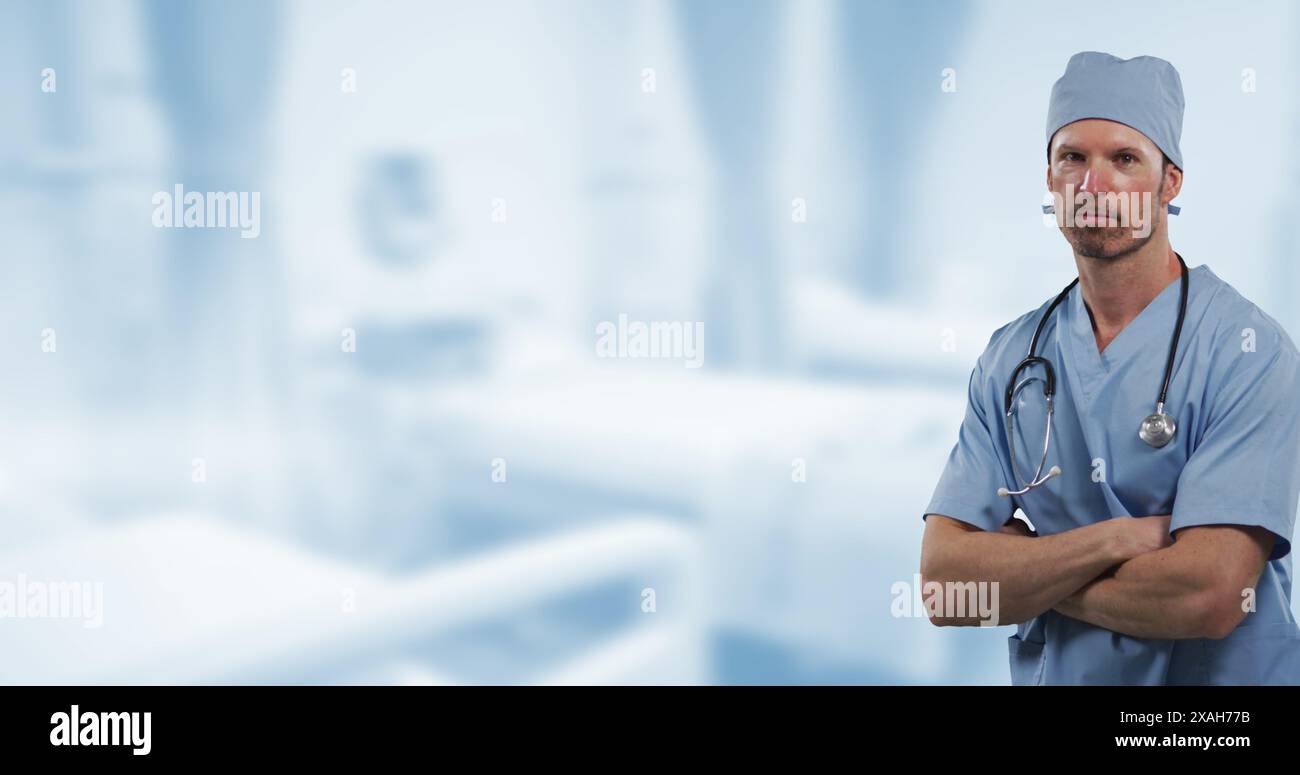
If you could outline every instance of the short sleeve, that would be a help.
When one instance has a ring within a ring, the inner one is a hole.
[[[994,435],[994,428],[987,419],[981,359],[972,372],[968,386],[968,398],[965,416],[959,430],[957,441],[951,452],[932,497],[923,515],[937,514],[959,520],[989,531],[996,531],[1006,523],[1013,513],[1013,503],[1008,497],[996,495],[996,491],[1005,484]]]
[[[1209,412],[1202,436],[1179,476],[1170,528],[1171,532],[1189,526],[1227,524],[1265,527],[1276,536],[1270,561],[1289,554],[1300,489],[1300,359],[1289,340],[1278,340],[1273,357],[1260,353],[1244,353],[1232,360],[1227,377],[1209,401]]]

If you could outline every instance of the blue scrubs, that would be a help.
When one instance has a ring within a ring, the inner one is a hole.
[[[1033,331],[1050,301],[996,331],[971,374],[967,410],[955,445],[925,514],[941,514],[994,532],[1019,508],[1023,510],[1040,535],[1051,535],[1108,518],[1171,513],[1171,532],[1193,525],[1229,524],[1263,526],[1274,534],[1274,548],[1256,588],[1256,609],[1225,639],[1156,640],[1126,636],[1049,611],[1018,626],[1008,641],[1012,684],[1300,684],[1300,632],[1291,611],[1291,540],[1300,489],[1300,355],[1282,327],[1203,265],[1190,270],[1188,306],[1165,408],[1179,423],[1174,439],[1162,449],[1150,448],[1137,437],[1140,420],[1154,410],[1178,308],[1180,280],[1174,279],[1100,354],[1078,285],[1048,319],[1038,349],[1051,360],[1058,376],[1052,445],[1046,468],[1058,464],[1064,473],[1022,496],[998,497],[997,488],[1020,489],[1010,464],[1003,408],[1006,380],[1027,351]],[[1041,455],[1045,415],[1041,381],[1019,393],[1016,446],[1020,473],[1030,476]]]

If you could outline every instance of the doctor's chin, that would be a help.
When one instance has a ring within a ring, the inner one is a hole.
[[[154,689],[181,687],[175,707],[248,703],[245,687],[270,685],[266,698],[363,725],[388,717],[389,686],[772,686],[945,687],[955,708],[1008,686],[1300,686],[1292,545],[1300,496],[1300,228],[1293,213],[1300,130],[1300,7],[1291,2],[1095,2],[1079,9],[1025,0],[377,0],[19,0],[0,4],[0,363],[0,685],[34,690],[11,711],[52,719],[41,747],[134,745],[152,759],[181,747]],[[1162,697],[1114,706],[1125,713],[1174,712]],[[1194,720],[1165,715],[1157,728],[1196,735]],[[380,689],[363,703],[332,687]],[[1226,699],[1200,710],[1246,710]]]

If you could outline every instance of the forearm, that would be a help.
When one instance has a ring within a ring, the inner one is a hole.
[[[1046,611],[1109,568],[1122,561],[1107,522],[1101,522],[1050,536],[1030,537],[982,531],[963,532],[923,551],[922,578],[927,587],[932,582],[961,584],[970,582],[997,583],[997,625],[1023,622]],[[970,626],[990,623],[975,616],[955,617],[952,611],[941,611],[943,615],[931,617],[938,625]],[[923,597],[930,598],[927,590],[923,588]]]
[[[1055,607],[1060,613],[1118,633],[1142,638],[1173,639],[1211,637],[1216,635],[1215,612],[1224,610],[1227,601],[1213,599],[1215,586],[1208,575],[1183,562],[1174,546],[1133,558],[1120,565],[1113,575],[1097,579],[1061,601]]]

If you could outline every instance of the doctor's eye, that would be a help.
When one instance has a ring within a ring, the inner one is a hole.
[[[1128,153],[1121,153],[1116,156],[1116,160],[1124,165],[1128,165],[1134,163],[1139,160],[1134,154]]]
[[[1061,157],[1061,161],[1072,162],[1083,161],[1083,156],[1076,152],[1066,152]]]

